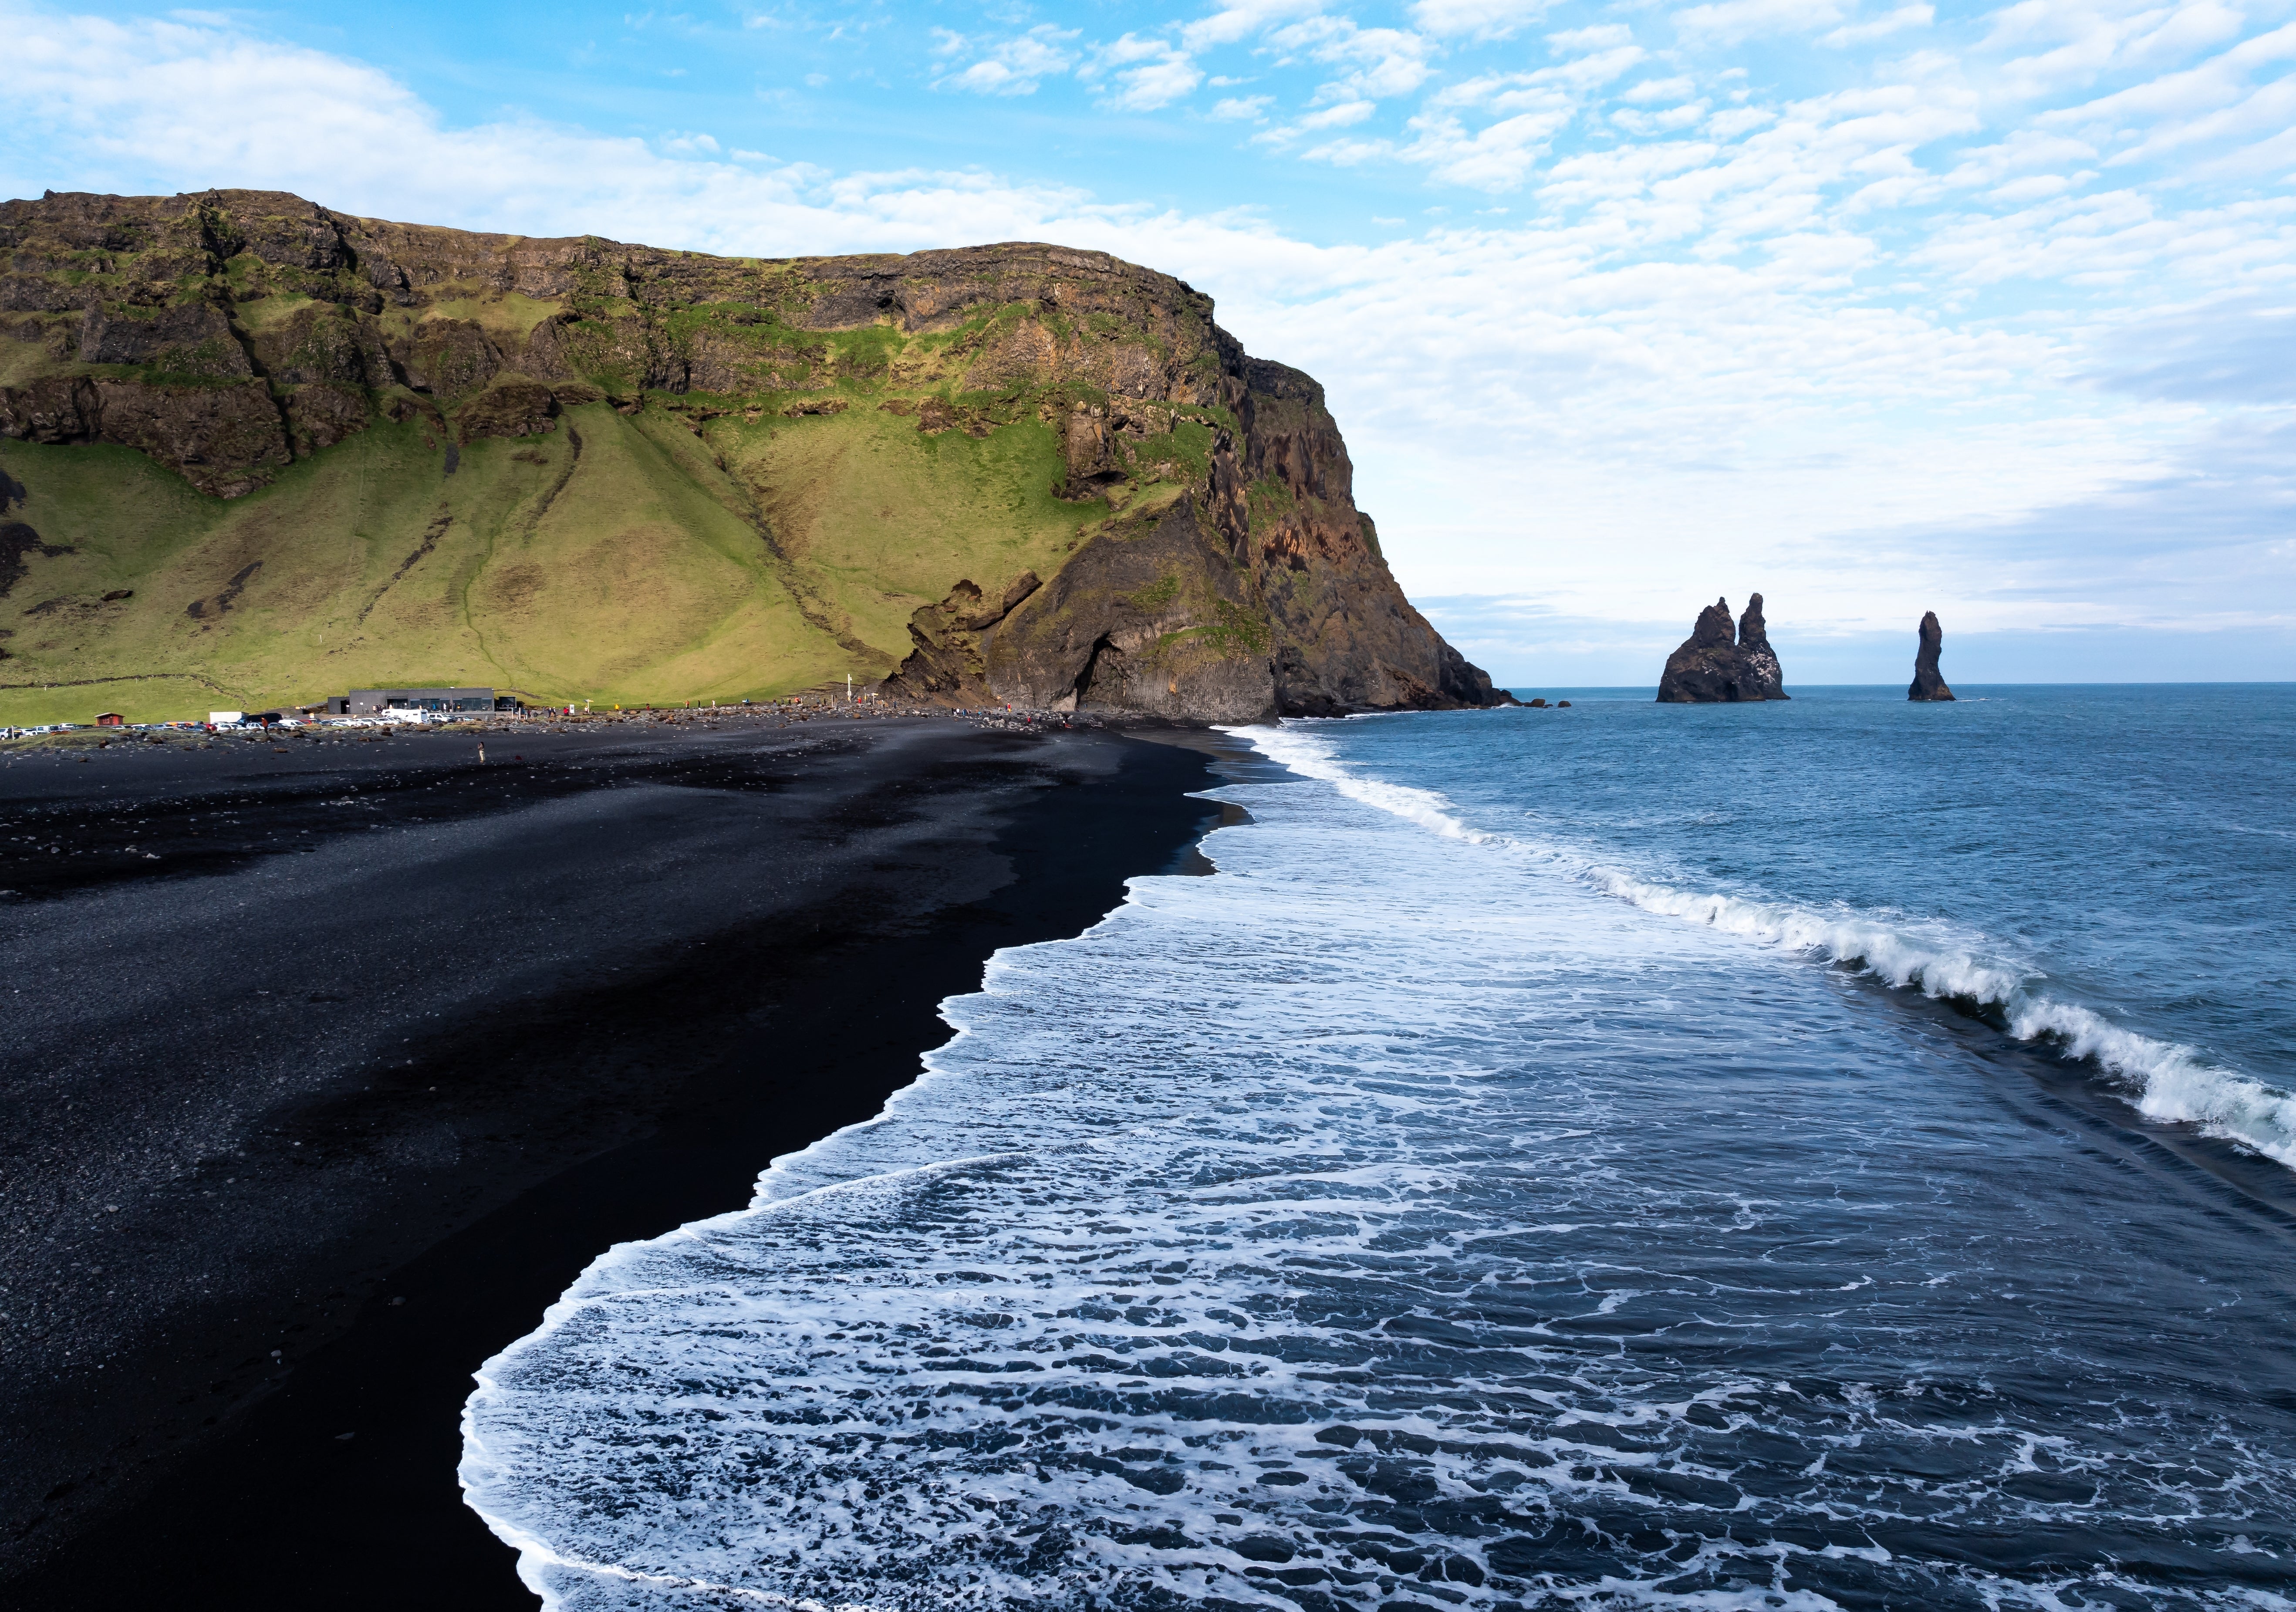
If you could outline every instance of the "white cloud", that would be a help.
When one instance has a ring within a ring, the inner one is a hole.
[[[1306,159],[1330,162],[1336,166],[1348,167],[1390,155],[1392,149],[1390,143],[1382,140],[1341,139],[1315,146],[1301,153]]]
[[[1505,38],[1540,19],[1550,7],[1553,0],[1416,0],[1411,8],[1412,21],[1421,29],[1438,37],[1469,37],[1479,40]]]
[[[1152,111],[1185,97],[1202,81],[1203,74],[1191,55],[1167,41],[1128,33],[1112,44],[1098,47],[1078,75],[1089,82],[1109,84],[1103,103],[1113,109],[1130,111]]]
[[[1532,75],[1535,81],[1564,84],[1581,93],[1615,79],[1646,60],[1646,53],[1638,46],[1629,44],[1580,55]]]
[[[1612,113],[1611,120],[1615,126],[1630,133],[1645,136],[1669,133],[1697,125],[1704,119],[1709,110],[1708,103],[1701,101],[1660,111],[1644,111],[1623,107]]]
[[[1254,37],[1281,21],[1320,11],[1323,0],[1231,0],[1209,16],[1186,24],[1181,30],[1181,44],[1190,52],[1199,52],[1217,45],[1234,44]]]
[[[801,161],[752,168],[772,160],[744,151],[733,160],[672,152],[644,141],[523,119],[455,127],[392,77],[353,61],[242,33],[231,26],[146,21],[133,26],[9,5],[0,9],[0,27],[12,41],[12,129],[0,136],[0,190],[33,195],[60,181],[128,193],[202,189],[218,182],[286,190],[359,214],[539,235],[589,234],[751,255],[805,250],[903,250],[931,241],[1028,237],[1060,216],[1097,217],[1083,193],[1054,186],[1016,186],[977,172],[919,169],[836,176]],[[221,103],[238,109],[228,119],[212,115]]]
[[[2094,79],[2109,70],[2156,68],[2239,35],[2246,21],[2240,12],[2213,0],[2194,0],[2180,5],[2161,5],[2154,0],[2022,0],[1994,14],[1993,26],[1980,48],[1987,51],[2037,45],[2050,46],[2007,60],[2002,70],[2005,86],[2015,95],[2037,96]]]
[[[1718,139],[1731,140],[1775,121],[1777,114],[1770,109],[1762,107],[1742,107],[1718,111],[1708,119],[1707,131]]]
[[[1350,21],[1318,15],[1271,32],[1268,41],[1280,50],[1302,53],[1322,63],[1351,64],[1355,69],[1340,82],[1347,94],[1374,100],[1406,93],[1424,83],[1431,74],[1430,43],[1418,35],[1390,29],[1360,29]]]
[[[1671,15],[1678,34],[1686,39],[1702,43],[1731,43],[1766,35],[1815,32],[1842,21],[1839,0],[1720,0],[1676,12]]]
[[[2094,140],[2117,134],[2126,143],[2107,160],[2114,167],[2144,162],[2198,144],[2231,141],[2272,141],[2287,133],[2296,117],[2296,83],[2284,76],[2251,89],[2250,81],[2259,69],[2274,69],[2296,57],[2296,22],[2246,40],[2191,69],[2162,75],[2076,106],[2043,112],[2037,119],[2041,126],[2079,129]]]
[[[1884,38],[1910,29],[1930,27],[1934,20],[1934,7],[1927,3],[1902,5],[1881,16],[1864,22],[1843,25],[1823,36],[1819,43],[1841,49]]]
[[[1002,95],[1033,94],[1044,78],[1067,72],[1079,59],[1071,44],[1078,37],[1078,30],[1065,30],[1045,23],[1017,36],[985,44],[937,28],[935,53],[949,60],[971,54],[979,57],[964,67],[947,71],[934,80],[934,87]]]
[[[2017,205],[2061,194],[2095,177],[2094,171],[2085,170],[2073,174],[2044,174],[2029,176],[2000,184],[1988,192],[1988,199],[1999,205]]]
[[[1613,50],[1634,44],[1632,28],[1623,24],[1608,24],[1553,33],[1546,37],[1552,52],[1558,55],[1580,55]]]
[[[2193,144],[2210,142],[2242,141],[2267,136],[2279,140],[2296,126],[2296,78],[2284,78],[2264,86],[2232,105],[2195,117],[2153,127],[2140,142],[2115,152],[2110,160],[2116,167],[2147,161]]]
[[[1218,102],[1209,115],[1215,119],[1232,120],[1249,120],[1260,119],[1274,99],[1267,95],[1249,97],[1229,97]]]
[[[1575,103],[1555,92],[1517,91],[1510,98],[1517,102],[1540,95],[1546,103],[1536,110],[1520,111],[1470,134],[1458,117],[1434,111],[1412,119],[1409,127],[1417,138],[1399,153],[1407,160],[1425,164],[1439,181],[1496,193],[1519,186],[1549,147],[1554,137],[1575,115]]]
[[[1694,94],[1695,85],[1693,78],[1685,75],[1664,79],[1644,80],[1622,92],[1619,98],[1630,103],[1644,103],[1659,101],[1681,101]]]
[[[2008,174],[2046,168],[2075,167],[2095,160],[2098,154],[2094,146],[2079,140],[2032,129],[2019,129],[1997,144],[1963,151],[1956,165],[1944,178],[1948,185],[1975,186],[1997,185]]]

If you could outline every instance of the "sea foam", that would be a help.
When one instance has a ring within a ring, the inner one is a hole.
[[[2116,1093],[2153,1121],[2187,1123],[2296,1169],[2296,1093],[2209,1061],[2190,1046],[2128,1028],[2101,1009],[2049,993],[2044,975],[1982,936],[1906,917],[1682,886],[1620,865],[1599,852],[1542,837],[1486,829],[1470,822],[1456,804],[1439,791],[1388,781],[1341,760],[1316,722],[1288,722],[1280,727],[1227,729],[1292,771],[1328,783],[1342,794],[1451,840],[1502,846],[1650,913],[1694,923],[1742,940],[1864,971],[1890,985],[1984,1010],[2019,1040],[2045,1043],[2103,1071]]]
[[[1307,1609],[2132,1605],[2165,1575],[2202,1608],[2267,1604],[2190,1578],[2181,1563],[2238,1539],[2262,1561],[2290,1554],[2292,1416],[2238,1392],[2285,1335],[2276,1314],[2220,1305],[2205,1246],[2227,1235],[2212,1204],[2186,1212],[2014,1119],[1951,1046],[1905,1045],[1785,949],[1746,947],[1706,924],[1668,924],[1466,822],[1440,795],[1342,772],[1223,791],[1255,819],[1208,838],[1216,877],[1136,879],[1122,908],[1078,939],[1004,951],[943,1012],[957,1033],[880,1116],[772,1164],[750,1206],[603,1254],[529,1335],[484,1365],[464,1415],[464,1490],[551,1606],[569,1612],[712,1608]]]

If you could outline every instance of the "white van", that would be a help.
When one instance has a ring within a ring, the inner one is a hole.
[[[241,711],[211,711],[208,716],[208,725],[214,727],[236,726],[244,720],[244,712]]]

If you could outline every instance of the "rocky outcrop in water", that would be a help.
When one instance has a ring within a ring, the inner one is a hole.
[[[1927,612],[1920,623],[1915,675],[1908,692],[1908,701],[1953,702],[1956,696],[1943,680],[1939,667],[1942,637],[1941,627],[1934,612]]]
[[[1731,703],[1786,700],[1780,663],[1767,639],[1761,594],[1753,594],[1734,631],[1726,597],[1701,612],[1690,637],[1669,657],[1656,698],[1659,703]]]
[[[1784,692],[1782,667],[1767,637],[1762,596],[1757,592],[1751,596],[1747,609],[1740,620],[1737,647],[1743,667],[1760,694],[1751,696],[1767,700],[1782,700],[1790,697]]]

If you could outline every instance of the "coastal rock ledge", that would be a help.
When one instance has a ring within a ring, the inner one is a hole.
[[[1734,632],[1726,596],[1701,612],[1691,636],[1668,659],[1657,695],[1657,703],[1680,703],[1756,702],[1787,699],[1780,663],[1767,637],[1762,595],[1754,593]]]
[[[1915,675],[1908,692],[1909,702],[1953,702],[1956,697],[1942,679],[1939,665],[1943,631],[1934,611],[1925,613],[1918,629],[1918,644]]]

